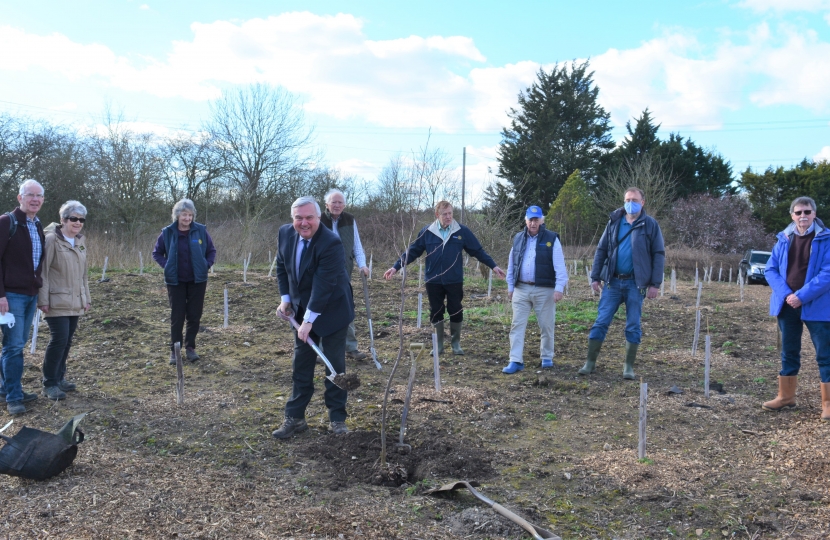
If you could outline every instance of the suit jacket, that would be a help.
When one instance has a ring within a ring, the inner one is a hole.
[[[289,295],[297,322],[301,322],[306,309],[320,314],[312,324],[312,331],[319,336],[327,336],[349,325],[354,320],[354,310],[351,286],[345,267],[345,254],[340,238],[333,232],[321,224],[307,247],[307,251],[298,274],[296,270],[295,258],[300,237],[291,224],[286,224],[279,229],[277,262],[276,269],[280,295]]]

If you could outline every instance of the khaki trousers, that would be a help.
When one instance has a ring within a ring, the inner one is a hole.
[[[543,359],[552,359],[554,355],[554,335],[556,311],[556,305],[553,298],[554,289],[549,287],[540,287],[518,283],[514,290],[512,300],[513,317],[510,333],[510,362],[523,363],[523,352],[527,323],[532,310],[534,311],[541,331],[540,356]]]

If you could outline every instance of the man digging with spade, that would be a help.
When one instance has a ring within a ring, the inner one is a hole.
[[[317,354],[308,343],[309,338],[322,347],[335,372],[339,374],[345,373],[345,351],[348,326],[354,317],[351,287],[345,266],[345,254],[340,238],[328,228],[320,226],[320,208],[314,198],[306,196],[295,200],[291,209],[293,223],[280,227],[276,270],[281,299],[277,312],[278,316],[294,318],[300,327],[295,331],[294,356],[292,366],[292,394],[285,407],[285,420],[281,427],[272,433],[275,438],[286,439],[309,428],[305,419],[305,411],[314,391],[313,380]],[[347,392],[325,378],[324,400],[329,411],[330,427],[334,434],[347,434],[346,417]]]

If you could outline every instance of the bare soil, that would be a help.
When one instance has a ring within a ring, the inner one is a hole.
[[[349,394],[349,434],[332,436],[322,398],[322,367],[307,417],[311,430],[284,442],[273,439],[270,432],[280,425],[290,390],[293,336],[287,324],[275,318],[278,288],[265,274],[225,271],[211,275],[198,347],[202,360],[185,366],[185,405],[175,406],[175,368],[167,364],[168,315],[166,292],[160,275],[113,273],[107,283],[92,283],[93,310],[79,325],[67,376],[78,383],[78,391],[56,404],[41,398],[4,433],[11,436],[24,425],[54,431],[75,413],[93,411],[81,425],[87,436],[72,467],[43,483],[0,476],[0,538],[373,538],[396,539],[527,538],[527,534],[463,491],[444,497],[423,495],[426,490],[454,480],[478,481],[482,494],[564,538],[820,538],[830,536],[828,425],[820,422],[819,384],[812,346],[806,333],[798,409],[777,414],[761,411],[760,403],[776,395],[778,362],[775,322],[767,315],[768,287],[748,286],[742,303],[736,284],[705,284],[702,301],[702,329],[712,337],[712,385],[723,388],[704,397],[704,337],[696,355],[691,356],[696,292],[690,282],[644,306],[644,335],[636,371],[649,388],[647,460],[637,460],[639,381],[622,380],[624,318],[614,321],[594,375],[579,377],[596,301],[583,278],[573,278],[568,296],[558,307],[555,368],[543,371],[538,368],[538,328],[531,321],[525,351],[526,370],[511,376],[500,373],[507,359],[510,314],[502,281],[489,299],[485,280],[469,277],[465,290],[464,357],[445,353],[441,359],[442,392],[435,392],[431,357],[420,360],[403,445],[399,444],[401,416],[410,367],[409,343],[431,343],[429,331],[416,328],[417,281],[407,284],[403,358],[394,377],[388,408],[386,464],[380,464],[383,393],[399,350],[400,280],[370,282],[376,344],[383,371],[370,361],[347,361],[347,372],[358,376],[361,385]],[[42,324],[36,352],[28,355],[23,388],[36,391],[49,328]],[[362,350],[368,351],[368,327],[357,280],[357,328]],[[222,297],[227,285],[230,301],[230,327],[223,328]],[[675,385],[684,393],[667,393]]]

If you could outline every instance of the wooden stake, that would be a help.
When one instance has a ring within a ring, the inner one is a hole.
[[[731,283],[732,277],[732,268],[730,265],[729,272],[729,277],[728,282]]]
[[[140,267],[139,275],[143,275],[143,255],[141,251],[139,251]]]
[[[671,285],[670,289],[672,293],[676,293],[677,292],[676,279],[676,270],[673,266],[672,268],[671,275]]]
[[[433,348],[432,350],[433,354],[434,374],[434,380],[435,388],[436,392],[441,392],[440,370],[439,365],[438,343],[437,334],[433,328],[432,339]]]
[[[30,350],[30,355],[35,353],[38,334],[38,328],[41,316],[41,311],[37,308],[34,318],[33,323],[32,338]]]
[[[743,302],[744,300],[744,278],[743,273],[739,268],[738,277],[738,282],[740,290],[740,301]]]
[[[694,286],[696,289],[699,281],[699,275],[697,263],[696,262],[695,277]]]
[[[699,339],[700,327],[700,322],[701,314],[698,308],[695,313],[696,313],[695,318],[695,328],[693,341],[691,354],[693,357],[696,356],[696,352],[698,344]]]
[[[664,297],[664,293],[665,279],[661,282],[660,293],[660,297]]]
[[[639,419],[639,427],[638,432],[639,436],[638,447],[638,456],[640,460],[646,458],[646,444],[647,422],[647,406],[648,388],[647,383],[641,381],[640,386]]]
[[[723,270],[723,266],[722,262],[720,266],[719,273],[718,282],[721,282],[722,280]]]
[[[419,259],[419,263],[418,284],[418,288],[420,289],[422,285],[423,264],[423,258]]]
[[[228,291],[226,286],[224,289],[224,324],[223,328],[228,328],[229,317],[228,302]]]
[[[488,282],[488,291],[487,295],[490,299],[492,295],[492,277],[493,273],[491,268],[489,271]]]
[[[711,337],[707,334],[705,337],[705,360],[704,383],[704,393],[706,398],[709,398],[710,374],[711,343]]]
[[[275,255],[273,259],[269,268],[268,277],[271,277],[274,268],[277,260],[277,256]],[[270,257],[270,253],[269,251],[269,255]]]
[[[417,322],[417,327],[419,330],[422,326],[422,306],[423,294],[419,292],[418,295],[418,299]]]
[[[373,255],[371,252],[370,254],[370,259],[368,269],[369,267],[369,273],[368,280],[372,280],[373,259]]]
[[[247,284],[247,263],[246,258],[243,257],[242,266],[243,264],[243,282]]]
[[[177,341],[174,345],[174,350],[176,362],[177,378],[177,382],[175,386],[175,390],[177,403],[177,407],[184,404],[184,387],[183,364],[181,349],[181,343]]]

